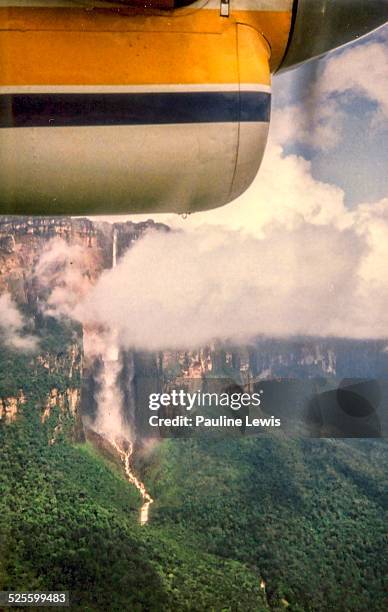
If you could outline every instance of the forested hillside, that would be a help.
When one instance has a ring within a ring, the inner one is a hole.
[[[156,447],[145,468],[145,478],[155,500],[149,525],[138,526],[139,497],[115,464],[101,458],[88,444],[70,444],[64,436],[51,446],[33,407],[28,405],[16,423],[0,426],[1,479],[0,526],[2,542],[0,580],[2,589],[70,590],[74,610],[255,610],[328,610],[386,610],[387,545],[386,510],[388,447],[384,442],[283,441],[266,438],[238,439],[169,440]]]
[[[232,558],[222,557],[207,550],[201,542],[174,536],[175,521],[173,516],[168,528],[161,525],[140,527],[138,523],[138,510],[140,503],[136,490],[130,486],[119,469],[102,458],[87,444],[73,445],[63,439],[49,446],[47,436],[36,419],[32,405],[17,422],[0,428],[0,483],[2,494],[0,501],[0,589],[5,590],[70,590],[72,609],[87,611],[199,610],[268,610],[256,568]]]
[[[67,321],[59,322],[49,317],[35,316],[32,330],[39,343],[34,353],[22,353],[4,344],[0,345],[0,397],[3,408],[0,423],[0,590],[70,590],[72,609],[83,611],[202,610],[206,609],[227,610],[267,609],[257,573],[249,566],[233,559],[221,559],[201,548],[175,539],[162,527],[140,527],[138,521],[141,500],[137,490],[129,484],[117,459],[103,457],[88,443],[84,443],[80,421],[80,397],[82,371],[81,330]]]
[[[385,441],[291,440],[267,437],[223,440],[209,437],[200,440],[168,441],[157,449],[154,467],[149,470],[149,478],[154,481],[153,494],[158,501],[154,513],[153,522],[165,528],[182,543],[188,541],[222,558],[231,558],[256,568],[266,583],[266,590],[270,606],[275,609],[288,603],[291,610],[384,611],[387,605],[388,549],[387,523],[388,481],[388,445]]]

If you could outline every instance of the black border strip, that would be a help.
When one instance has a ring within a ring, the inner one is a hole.
[[[0,128],[42,127],[142,125],[178,124],[191,123],[248,122],[268,122],[270,117],[270,108],[271,94],[266,92],[249,91],[235,92],[190,92],[136,93],[66,93],[0,94]]]

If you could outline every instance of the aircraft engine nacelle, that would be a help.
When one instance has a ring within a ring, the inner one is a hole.
[[[2,55],[0,109],[0,209],[2,214],[94,214],[168,212],[186,213],[221,206],[244,192],[257,173],[266,144],[270,115],[270,46],[255,28],[220,17],[219,9],[203,20],[203,10],[194,15],[184,8],[182,14],[168,20],[163,12],[146,20],[136,13],[63,9],[53,18],[53,9],[30,9],[27,14],[9,8],[6,29],[0,32],[0,51]]]
[[[321,54],[369,31],[386,20],[388,0],[205,0],[123,0],[114,3],[107,0],[0,0],[0,214],[95,214],[171,212],[186,213],[223,206],[244,192],[254,179],[265,151],[270,115],[270,75]]]
[[[388,20],[388,0],[295,0],[293,8],[293,19],[288,46],[282,65],[281,70],[296,66],[310,59],[322,56],[329,51],[344,45],[365,35],[382,25]]]

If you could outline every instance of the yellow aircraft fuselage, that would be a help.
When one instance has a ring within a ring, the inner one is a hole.
[[[77,6],[72,2],[1,2],[0,7],[0,88],[1,100],[0,161],[1,213],[85,214],[164,211],[187,212],[223,205],[244,191],[257,173],[266,143],[270,109],[270,73],[278,66],[285,51],[291,23],[291,0],[234,0],[227,16],[220,16],[220,1],[210,0],[174,10],[141,9],[106,3],[97,3],[92,7]]]
[[[321,53],[337,44],[337,29],[332,42],[333,23],[344,21],[340,0],[327,4],[325,0],[230,0],[200,0],[182,8],[156,8],[175,0],[146,0],[143,6],[128,6],[128,2],[105,2],[81,0],[0,0],[0,214],[66,214],[175,212],[184,213],[216,207],[231,201],[245,191],[257,173],[265,148],[270,117],[271,73],[278,69],[286,55],[292,65],[313,55],[317,49]],[[306,31],[319,27],[326,14],[330,17],[326,34],[322,28],[322,38],[306,39]],[[376,0],[369,0],[376,8],[377,21],[382,18]],[[354,13],[361,24],[365,22],[361,9]]]

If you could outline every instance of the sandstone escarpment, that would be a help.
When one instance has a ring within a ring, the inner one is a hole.
[[[13,422],[22,414],[25,404],[35,407],[41,423],[56,432],[51,439],[55,440],[67,421],[73,421],[78,438],[81,431],[81,383],[85,373],[83,334],[79,325],[60,318],[52,319],[45,309],[49,293],[57,288],[55,274],[48,288],[46,278],[40,278],[38,264],[53,245],[65,241],[71,258],[72,246],[75,253],[81,254],[83,270],[89,284],[94,284],[104,269],[111,268],[113,263],[113,244],[115,240],[115,257],[119,258],[149,229],[168,231],[168,227],[151,221],[136,223],[130,222],[111,224],[67,217],[40,217],[0,216],[0,294],[7,291],[15,305],[29,322],[30,332],[38,339],[36,352],[11,351],[5,342],[0,347],[0,420],[5,423]],[[98,330],[94,330],[94,337],[99,335]],[[90,394],[93,403],[94,390]],[[86,367],[95,367],[87,362]],[[88,338],[87,329],[84,333]]]
[[[26,401],[26,399],[22,389],[20,389],[17,395],[12,397],[0,397],[0,419],[7,423],[13,422],[16,419],[20,409]]]

